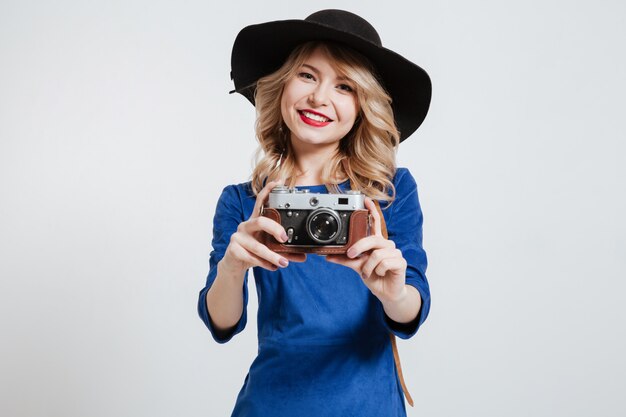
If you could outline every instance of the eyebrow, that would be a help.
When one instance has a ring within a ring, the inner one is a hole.
[[[315,67],[312,65],[305,63],[302,64],[303,67],[307,67],[309,68],[318,74],[320,74],[320,70]],[[338,79],[336,80],[345,81],[353,81],[348,78],[344,76],[340,76],[336,78]]]

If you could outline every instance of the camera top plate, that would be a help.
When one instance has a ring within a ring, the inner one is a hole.
[[[351,190],[345,193],[311,193],[306,189],[289,188],[285,186],[278,186],[273,188],[269,195],[268,207],[280,210],[286,209],[295,210],[314,210],[321,207],[327,207],[339,211],[351,211],[365,208],[364,201],[365,195],[357,191]]]

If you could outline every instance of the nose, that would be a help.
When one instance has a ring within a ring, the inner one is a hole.
[[[309,96],[308,100],[311,105],[316,107],[326,105],[328,104],[329,96],[328,85],[327,87],[324,83],[320,83],[312,90]]]

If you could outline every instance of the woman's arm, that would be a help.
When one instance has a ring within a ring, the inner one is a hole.
[[[206,302],[210,317],[215,329],[222,333],[227,333],[235,327],[242,315],[244,306],[243,301],[242,288],[246,270],[240,270],[234,268],[222,259],[217,266],[217,275],[213,284],[207,293]]]
[[[394,301],[381,301],[384,311],[390,319],[398,323],[410,323],[416,319],[421,307],[421,297],[418,291],[414,286],[405,284],[405,295]]]
[[[415,333],[428,314],[430,305],[430,291],[425,277],[426,263],[426,255],[422,247],[422,217],[415,181],[407,170],[400,167],[394,180],[397,193],[387,224],[389,239],[384,238],[381,228],[383,222],[379,212],[371,201],[365,200],[373,222],[373,235],[359,240],[343,255],[326,256],[327,260],[347,266],[359,273],[364,283],[380,301],[387,325],[398,337],[409,338]]]
[[[390,319],[399,323],[409,323],[416,318],[421,306],[421,298],[418,291],[413,287],[406,284],[406,275],[407,263],[399,249],[397,249],[394,242],[383,237],[382,230],[382,222],[379,212],[371,199],[366,198],[365,205],[370,212],[373,223],[373,234],[358,241],[347,251],[346,255],[329,255],[325,258],[331,262],[339,263],[355,270],[361,277],[368,288],[381,302],[386,313]]]
[[[230,240],[223,257],[217,265],[217,275],[206,296],[206,306],[213,327],[223,335],[229,333],[238,323],[243,313],[244,303],[242,289],[246,272],[250,267],[259,266],[272,271],[289,266],[289,260],[302,261],[306,259],[306,254],[287,254],[283,256],[272,251],[260,242],[260,233],[265,232],[271,234],[279,241],[287,241],[287,236],[284,229],[279,223],[260,215],[260,210],[271,190],[278,183],[274,181],[267,184],[257,197],[254,209],[249,219],[239,224],[236,231],[231,235]]]

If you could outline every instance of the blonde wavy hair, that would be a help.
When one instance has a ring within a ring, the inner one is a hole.
[[[284,179],[287,186],[295,186],[298,173],[297,162],[290,140],[290,133],[281,115],[281,99],[286,82],[296,76],[302,65],[313,52],[318,49],[329,58],[338,74],[354,82],[359,111],[355,124],[348,134],[341,139],[336,152],[323,169],[322,178],[329,192],[340,193],[338,184],[349,178],[352,190],[357,190],[374,199],[392,202],[395,197],[395,189],[391,180],[396,170],[396,155],[400,136],[394,120],[390,97],[376,78],[374,70],[368,60],[357,52],[333,43],[315,41],[305,43],[294,49],[282,67],[273,73],[258,80],[255,96],[257,116],[255,127],[259,147],[256,156],[256,162],[252,175],[252,187],[256,195],[262,189],[265,180]]]

